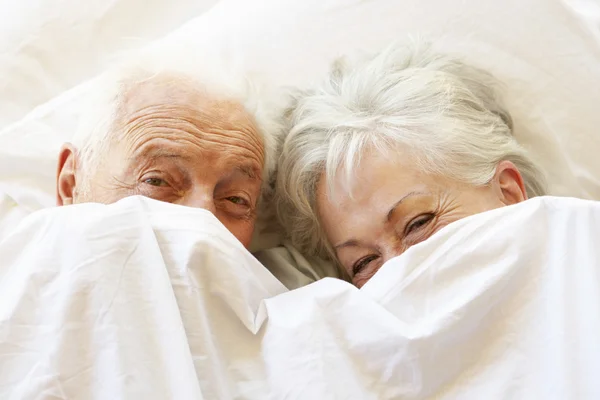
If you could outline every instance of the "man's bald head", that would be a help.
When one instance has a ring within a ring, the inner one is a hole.
[[[87,202],[111,203],[131,195],[142,195],[163,201],[210,210],[246,247],[250,243],[256,219],[257,208],[273,166],[276,139],[274,132],[265,132],[260,123],[260,113],[252,114],[247,105],[249,100],[256,104],[256,99],[248,99],[226,87],[218,94],[213,81],[209,87],[187,74],[171,71],[163,71],[156,73],[129,73],[112,80],[100,102],[103,113],[96,126],[89,126],[90,121],[85,121],[73,144],[66,144],[60,154],[57,187],[57,201],[59,205]]]

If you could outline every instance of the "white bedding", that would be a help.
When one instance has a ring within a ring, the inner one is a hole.
[[[89,92],[98,89],[93,78],[132,49],[192,54],[260,72],[274,85],[305,84],[321,76],[334,56],[359,49],[371,51],[413,33],[432,38],[440,49],[455,52],[503,79],[518,138],[533,152],[549,175],[551,194],[600,200],[600,112],[600,0],[326,0],[22,0],[0,0],[0,342],[0,398],[17,399],[230,399],[430,398],[443,399],[599,399],[600,333],[599,204],[569,199],[540,199],[452,224],[425,243],[389,263],[361,290],[331,278],[288,292],[331,272],[331,266],[309,262],[289,247],[266,248],[278,242],[266,241],[254,249],[278,279],[266,270],[208,213],[132,197],[112,206],[92,205],[50,209],[26,216],[54,204],[56,153],[61,143],[72,138]]]
[[[389,262],[360,290],[340,280],[326,279],[289,292],[259,264],[209,212],[132,197],[109,206],[90,204],[44,210],[31,215],[0,246],[3,267],[0,273],[0,398],[7,399],[356,399],[600,399],[600,340],[600,203],[566,198],[542,198],[470,217],[447,226],[425,242]]]
[[[212,7],[219,0],[26,0],[22,1],[2,0],[0,6],[0,127],[18,121],[33,108],[50,100],[54,97],[103,71],[109,65],[125,53],[143,46],[178,28],[184,23]]]

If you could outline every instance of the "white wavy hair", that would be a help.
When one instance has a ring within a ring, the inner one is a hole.
[[[127,89],[145,80],[164,74],[184,79],[192,86],[204,91],[210,99],[234,101],[242,105],[247,112],[253,117],[264,145],[265,161],[263,172],[263,200],[271,195],[277,158],[280,149],[283,127],[279,105],[283,103],[277,98],[277,92],[270,90],[257,79],[252,79],[238,69],[208,57],[203,58],[198,54],[191,54],[179,48],[137,54],[111,69],[100,77],[92,85],[84,113],[80,118],[77,130],[72,140],[73,145],[77,148],[77,159],[83,175],[88,176],[94,173],[109,150],[112,143],[118,136],[115,126]],[[78,190],[86,190],[85,184]]]
[[[289,131],[279,160],[276,188],[277,214],[293,244],[306,254],[334,259],[334,255],[320,227],[316,202],[317,183],[323,178],[330,193],[339,173],[350,188],[355,169],[359,166],[361,156],[367,149],[374,149],[384,155],[400,147],[408,152],[417,162],[416,166],[424,172],[441,175],[478,186],[488,184],[494,176],[497,165],[504,160],[512,161],[522,174],[528,197],[543,195],[545,191],[544,175],[513,137],[511,115],[503,108],[496,89],[498,84],[490,74],[452,57],[434,52],[428,44],[415,44],[404,46],[395,44],[376,55],[336,60],[326,80],[314,88],[298,94],[288,115]]]

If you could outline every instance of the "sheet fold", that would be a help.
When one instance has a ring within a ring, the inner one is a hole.
[[[325,279],[289,292],[208,212],[132,196],[112,205],[87,204],[44,210],[28,216],[0,245],[0,367],[0,398],[179,399],[284,399],[496,399],[599,399],[600,387],[596,372],[600,367],[600,245],[600,203],[566,198],[540,198],[459,220],[389,262],[360,290],[342,280]]]

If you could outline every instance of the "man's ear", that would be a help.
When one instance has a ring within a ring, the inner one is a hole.
[[[66,205],[70,205],[74,203],[76,184],[76,179],[75,175],[76,171],[76,149],[71,143],[65,143],[61,148],[59,156],[57,174],[57,188],[56,193],[58,206]]]
[[[527,194],[522,176],[520,172],[512,162],[504,160],[498,164],[493,180],[496,193],[501,201],[506,205],[510,205],[522,202],[528,199]]]

